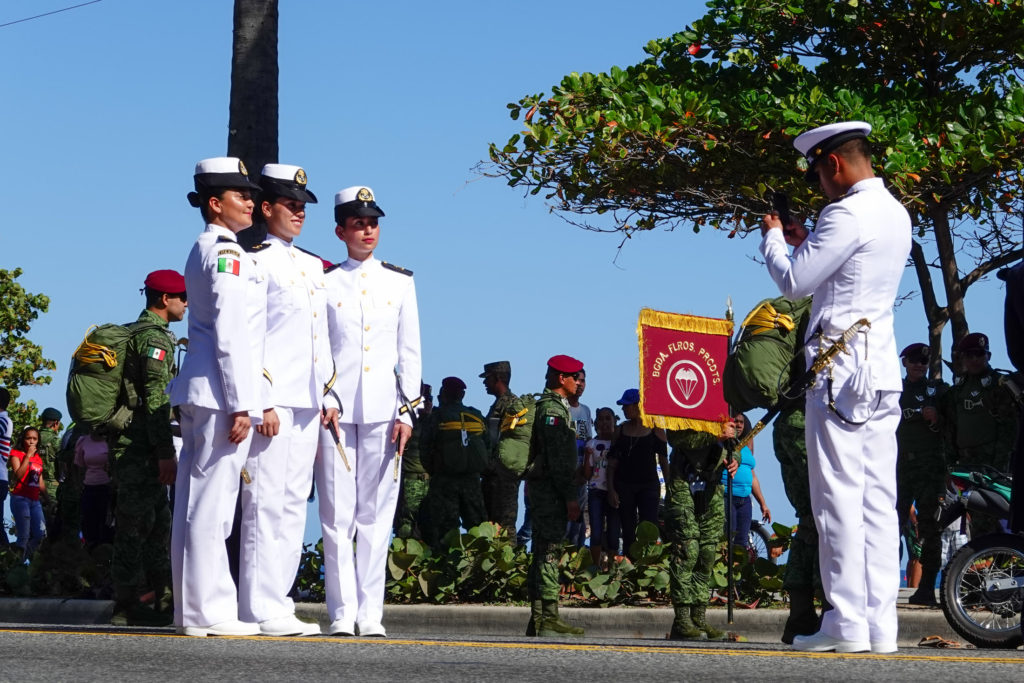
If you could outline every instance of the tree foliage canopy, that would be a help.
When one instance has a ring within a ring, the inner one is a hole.
[[[29,293],[15,280],[23,274],[21,268],[12,270],[0,269],[0,300],[3,304],[0,308],[0,383],[10,391],[12,399],[9,411],[16,426],[20,428],[35,423],[37,409],[34,401],[18,403],[19,387],[49,384],[52,378],[48,373],[56,368],[55,362],[44,357],[41,347],[30,341],[26,335],[31,329],[31,323],[43,312],[48,311],[49,299],[46,295]]]
[[[647,59],[639,64],[602,73],[570,73],[549,94],[532,95],[508,105],[513,119],[522,119],[525,128],[503,145],[490,145],[490,163],[482,170],[544,197],[569,220],[589,229],[630,231],[684,225],[725,230],[730,237],[756,228],[756,218],[768,209],[767,190],[786,191],[796,212],[811,215],[825,200],[802,180],[805,163],[791,147],[794,136],[815,125],[852,118],[871,122],[877,167],[913,217],[919,237],[935,241],[948,304],[927,311],[933,332],[952,316],[956,337],[966,333],[962,292],[977,278],[1020,255],[1021,172],[1024,167],[1024,89],[1018,75],[1024,63],[1024,5],[1022,1],[709,0],[707,14],[681,32],[646,44]],[[972,268],[960,271],[956,256],[967,253]],[[612,220],[573,217],[608,214]]]

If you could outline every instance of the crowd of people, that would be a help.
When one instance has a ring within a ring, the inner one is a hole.
[[[78,424],[60,439],[62,414],[49,407],[38,425],[15,429],[6,411],[11,395],[0,387],[0,502],[9,494],[18,551],[30,559],[45,534],[82,539],[88,548],[111,542],[116,624],[174,624],[183,635],[313,635],[321,629],[297,618],[291,595],[302,549],[307,501],[315,482],[324,547],[324,579],[330,635],[385,636],[383,609],[388,547],[393,534],[442,547],[449,533],[490,520],[531,546],[528,636],[581,635],[558,615],[559,549],[564,538],[588,550],[599,568],[632,549],[640,522],[656,523],[671,546],[669,590],[675,613],[670,639],[724,639],[706,620],[710,571],[728,527],[735,545],[746,545],[756,500],[764,521],[772,520],[756,475],[753,445],[732,452],[752,427],[744,414],[723,415],[719,433],[654,429],[641,421],[639,390],[626,389],[613,408],[585,406],[586,371],[580,359],[558,354],[548,359],[543,394],[514,394],[509,361],[488,362],[479,376],[494,401],[486,413],[464,404],[467,384],[454,375],[440,381],[436,405],[423,377],[413,272],[377,259],[383,211],[370,187],[350,186],[334,195],[335,232],[348,257],[336,265],[298,247],[307,204],[317,202],[301,166],[269,163],[253,181],[238,158],[218,157],[198,162],[188,198],[205,223],[183,270],[156,270],[144,280],[145,308],[130,328],[124,372],[132,395],[125,424]],[[764,216],[761,249],[770,275],[786,298],[813,296],[806,354],[807,368],[838,343],[842,348],[799,403],[785,406],[772,436],[788,496],[798,520],[784,582],[791,610],[782,639],[801,651],[894,652],[900,535],[906,535],[922,571],[912,603],[935,604],[934,586],[943,551],[937,511],[948,466],[1008,469],[1017,434],[1019,404],[1004,376],[990,367],[990,337],[970,333],[954,347],[955,384],[929,378],[930,346],[918,342],[897,353],[892,325],[894,299],[909,247],[910,219],[872,171],[867,123],[846,122],[813,129],[795,139],[809,173],[830,200],[812,232],[775,214]],[[187,355],[178,369],[170,323],[183,320],[188,309]],[[243,247],[256,210],[268,235]],[[975,519],[972,534],[992,532],[994,522]],[[526,502],[523,527],[515,532],[521,494]],[[731,482],[734,496],[726,507],[722,490]]]

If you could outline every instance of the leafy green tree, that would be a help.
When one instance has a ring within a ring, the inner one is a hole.
[[[4,302],[0,308],[0,383],[10,391],[11,401],[9,412],[16,429],[37,424],[37,406],[33,400],[23,403],[16,400],[20,394],[19,387],[50,384],[52,378],[48,373],[56,368],[55,362],[44,357],[41,347],[29,340],[26,336],[31,329],[31,323],[48,310],[49,299],[46,295],[29,293],[15,280],[22,275],[22,269],[10,270],[0,269],[0,301]]]
[[[756,229],[770,191],[786,191],[796,214],[812,216],[825,200],[802,180],[805,163],[791,147],[792,139],[803,130],[826,122],[855,118],[872,123],[877,167],[911,214],[918,235],[913,254],[933,347],[933,368],[937,370],[942,328],[951,320],[955,340],[969,332],[963,298],[970,285],[993,270],[1021,257],[1021,172],[1024,165],[1024,88],[1017,78],[1024,61],[1024,4],[1021,0],[961,1],[709,0],[707,14],[681,32],[646,44],[647,59],[639,64],[602,73],[571,73],[549,94],[530,95],[508,106],[513,119],[522,119],[525,127],[502,145],[492,144],[484,172],[543,197],[570,222],[590,230],[631,232],[659,227],[721,230],[731,238]],[[930,277],[938,272],[947,304],[940,306]]]

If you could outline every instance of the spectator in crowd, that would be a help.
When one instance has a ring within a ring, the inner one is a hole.
[[[578,520],[569,522],[566,534],[567,538],[580,549],[586,544],[588,517],[588,488],[584,474],[584,450],[586,442],[592,437],[594,430],[592,415],[589,407],[579,401],[585,390],[586,382],[586,372],[581,370],[576,392],[568,397],[570,408],[570,413],[576,429],[577,441],[578,464],[577,468],[578,498],[581,514]]]
[[[11,441],[13,434],[13,424],[7,412],[10,401],[10,392],[4,387],[0,387],[0,548],[7,548],[9,544],[9,539],[6,532],[6,525],[2,522],[4,515],[4,503],[8,496],[9,487],[8,472],[8,464],[11,448]]]
[[[588,484],[588,506],[590,518],[590,548],[593,564],[601,569],[608,569],[610,557],[617,554],[620,535],[619,511],[608,503],[608,458],[615,432],[617,417],[610,407],[602,407],[597,410],[595,422],[596,437],[586,443],[584,451],[584,474]],[[603,552],[607,548],[609,558],[602,558]]]
[[[43,478],[43,461],[38,452],[39,432],[35,427],[28,427],[21,434],[16,449],[11,449],[10,458],[11,479],[14,483],[11,489],[11,509],[16,525],[17,538],[15,545],[21,549],[26,559],[30,558],[42,540],[45,532],[43,509],[40,500],[41,494],[45,489],[45,482]]]
[[[627,389],[616,403],[621,406],[626,420],[620,427],[609,452],[608,501],[611,506],[619,508],[624,551],[628,554],[635,539],[638,523],[644,521],[657,524],[660,485],[657,468],[659,463],[663,472],[668,472],[667,441],[664,430],[644,426],[640,420],[639,389]]]
[[[770,523],[771,513],[762,494],[755,470],[755,460],[751,443],[742,449],[737,459],[739,463],[738,468],[733,476],[732,503],[732,510],[725,509],[727,529],[730,515],[732,516],[732,546],[747,548],[752,519],[752,497],[756,500],[760,508],[762,521]],[[751,431],[751,424],[744,414],[739,414],[734,417],[733,424],[739,439],[743,438]],[[721,482],[724,487],[728,482],[728,472],[723,471]]]
[[[98,545],[111,542],[113,537],[113,530],[108,521],[110,517],[112,497],[111,492],[111,478],[108,471],[109,461],[109,449],[106,439],[98,434],[89,434],[78,438],[75,446],[74,465],[81,470],[82,489],[80,505],[81,509],[81,525],[82,535],[86,548],[90,550]]]

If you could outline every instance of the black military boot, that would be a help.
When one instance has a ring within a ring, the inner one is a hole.
[[[567,635],[580,636],[584,634],[584,630],[581,628],[573,627],[561,621],[558,612],[558,600],[544,600],[542,603],[542,618],[540,626],[537,630],[537,635],[544,637],[561,636]]]
[[[543,604],[541,600],[531,600],[531,614],[525,635],[532,637],[538,635],[538,628],[543,618]]]
[[[706,618],[706,614],[707,604],[691,605],[690,615],[692,623],[705,634],[708,640],[713,641],[722,641],[726,640],[727,636],[726,632],[717,629],[707,623]]]
[[[691,616],[691,605],[676,605],[674,608],[675,616],[668,639],[673,640],[707,640],[707,634],[693,622]]]
[[[938,606],[935,595],[934,585],[938,572],[934,569],[927,569],[923,568],[917,590],[908,599],[909,604],[933,607]]]
[[[792,644],[794,637],[798,635],[812,635],[819,630],[820,619],[814,607],[814,591],[811,587],[789,588],[790,611],[781,639],[784,644]]]

